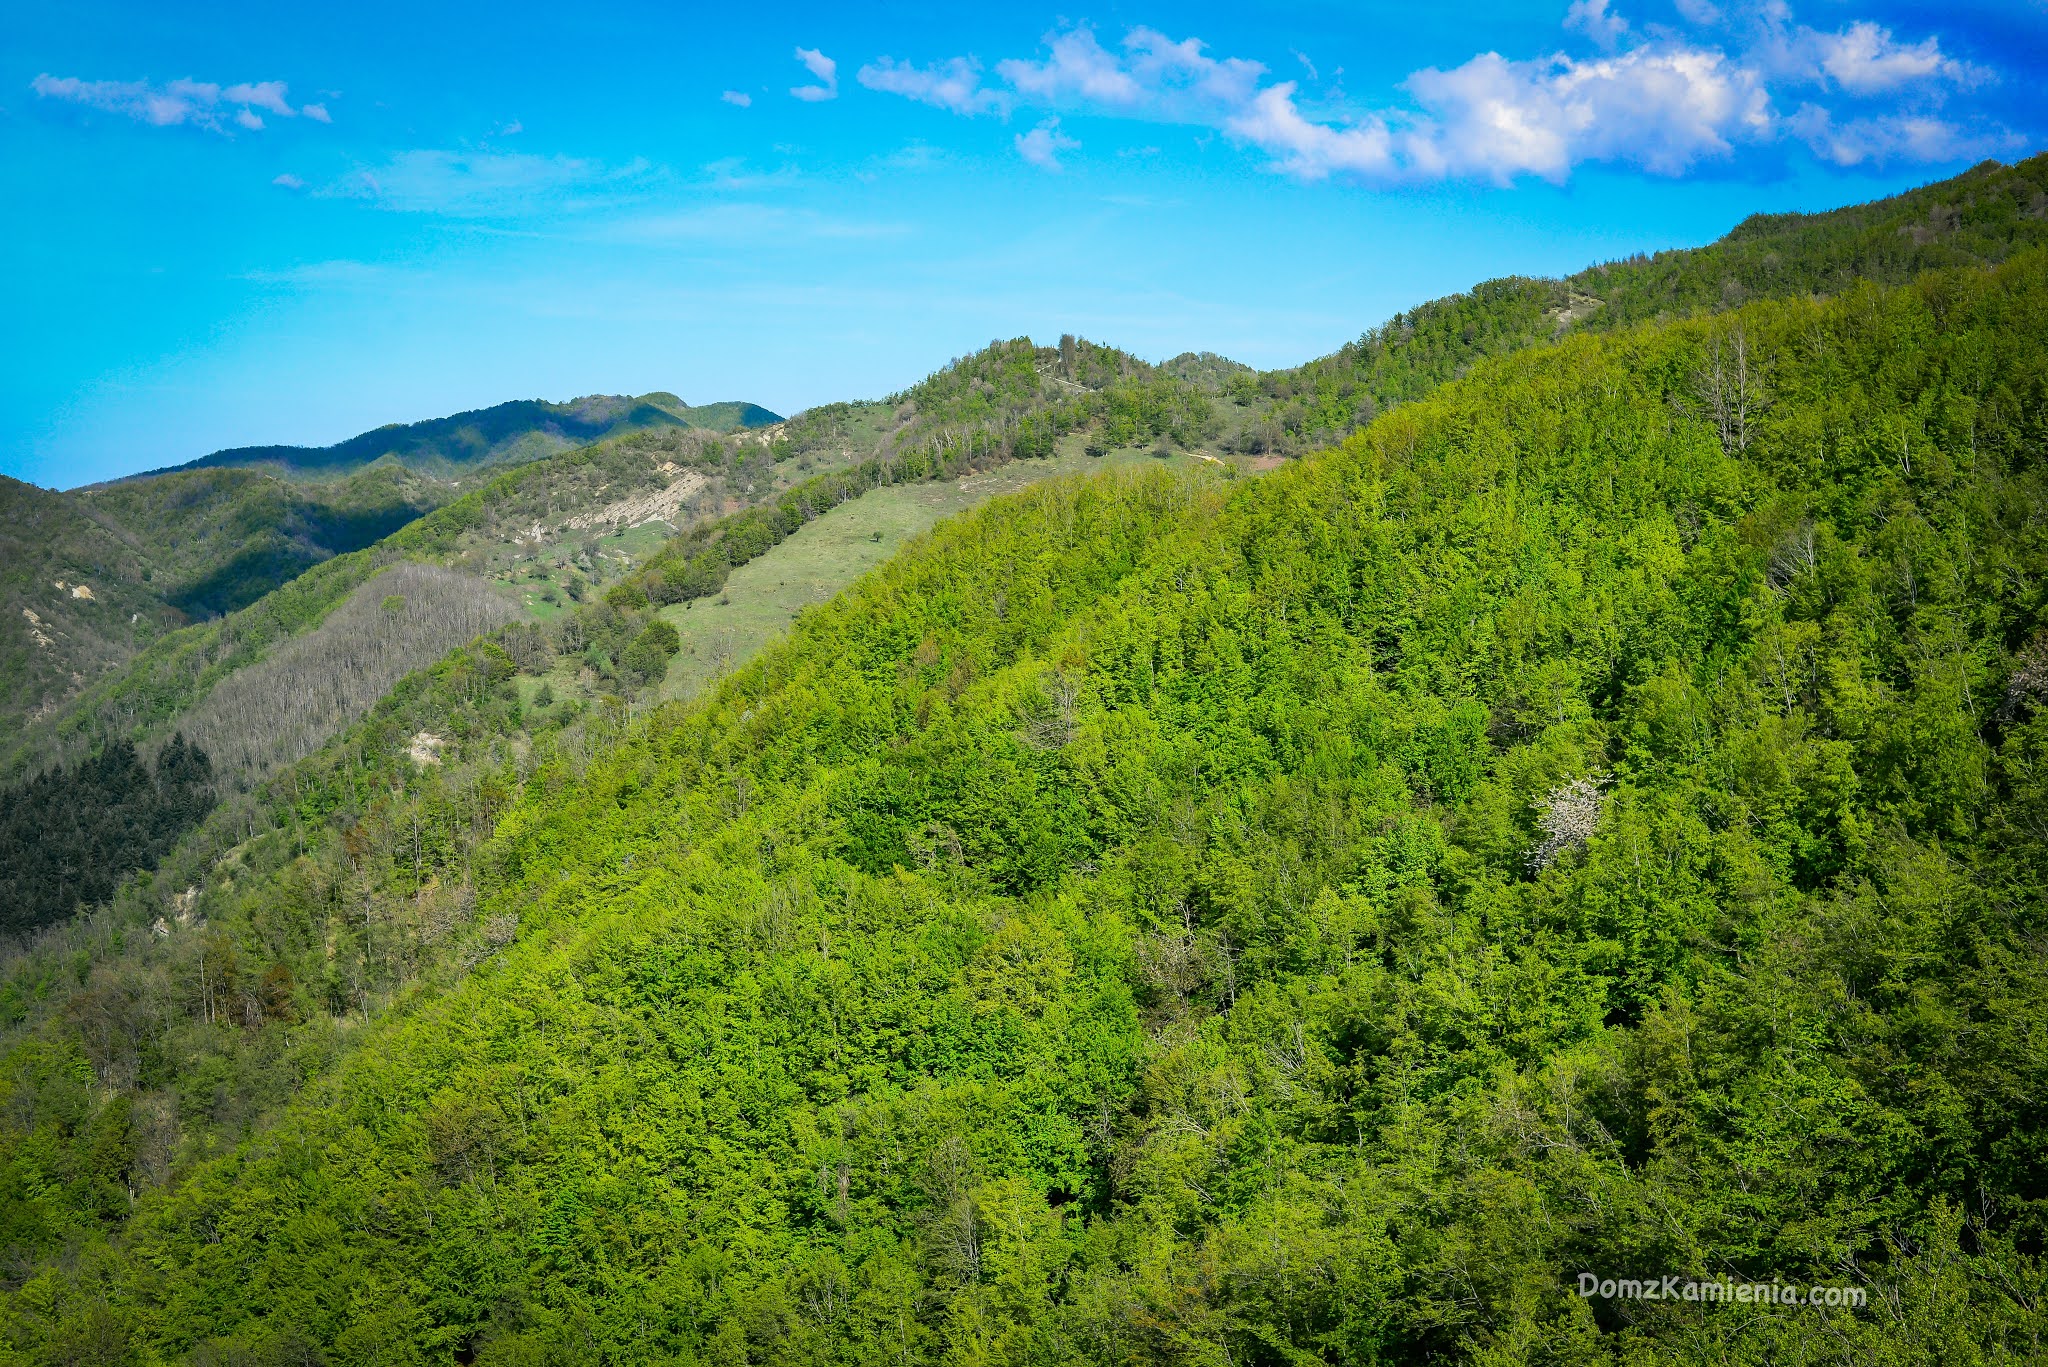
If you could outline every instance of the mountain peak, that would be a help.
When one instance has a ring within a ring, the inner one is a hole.
[[[769,425],[782,419],[776,413],[745,401],[726,401],[693,407],[671,392],[659,391],[640,396],[595,394],[560,402],[528,398],[414,423],[389,423],[328,447],[277,445],[223,449],[178,465],[143,472],[130,478],[203,468],[262,465],[276,467],[288,475],[329,476],[350,473],[388,455],[412,469],[443,476],[487,466],[522,462],[626,432],[665,427],[690,427],[721,432]]]

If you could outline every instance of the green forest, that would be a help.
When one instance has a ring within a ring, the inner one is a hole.
[[[0,1363],[1879,1363],[2036,1360],[2048,1312],[2048,273],[2035,160],[1826,219],[1753,222],[1703,252],[1611,264],[1610,283],[1505,281],[1409,313],[1327,361],[1265,375],[1196,355],[1156,367],[1082,340],[1000,342],[879,403],[835,405],[790,419],[763,458],[823,467],[668,544],[557,616],[497,626],[406,677],[313,753],[217,794],[205,752],[111,744],[45,772],[0,826],[10,850],[69,832],[8,872],[94,866],[82,911],[39,902],[0,973]],[[708,611],[730,575],[835,506],[886,484],[957,476],[1073,442],[1303,454],[1269,473],[1221,460],[1044,482],[939,525],[693,704],[653,702],[678,638],[662,607]],[[326,615],[407,612],[405,561],[529,513],[538,467],[522,467],[192,637],[167,638],[95,705],[167,728],[231,661]],[[1584,1299],[1579,1275],[1856,1287],[1859,1308]],[[646,435],[554,458],[610,470]]]
[[[13,792],[0,819],[0,931],[19,932],[67,917],[81,906],[110,900],[127,873],[153,867],[213,805],[212,766],[206,753],[177,735],[160,752],[153,767],[144,765],[133,746],[117,742],[75,765],[48,770]]]

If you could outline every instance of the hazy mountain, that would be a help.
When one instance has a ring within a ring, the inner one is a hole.
[[[0,734],[11,732],[29,717],[51,713],[89,680],[131,658],[148,640],[183,623],[186,616],[167,602],[154,579],[152,556],[136,537],[93,517],[69,496],[0,476]]]
[[[103,680],[168,630],[238,611],[328,559],[363,549],[510,466],[634,431],[726,434],[775,424],[778,416],[751,403],[725,402],[693,407],[666,392],[637,397],[595,396],[563,405],[524,400],[421,424],[394,424],[328,448],[269,447],[219,452],[181,466],[63,492],[0,480],[0,505],[9,514],[0,541],[0,740],[7,740],[30,718],[52,716],[78,693]]]
[[[625,432],[670,427],[697,428],[720,433],[774,424],[779,416],[754,404],[730,401],[692,407],[668,392],[656,392],[636,397],[596,395],[561,403],[519,399],[487,408],[409,424],[390,424],[328,447],[271,446],[224,449],[168,469],[181,470],[229,466],[272,466],[297,475],[318,476],[347,472],[389,455],[413,469],[444,477],[486,466],[524,461]]]

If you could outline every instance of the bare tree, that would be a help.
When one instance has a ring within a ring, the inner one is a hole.
[[[226,677],[191,713],[184,732],[209,754],[217,771],[247,784],[308,754],[361,717],[406,674],[441,660],[450,650],[517,618],[519,609],[478,578],[434,566],[403,562],[365,582],[315,630],[284,643],[264,659]]]
[[[1767,572],[1767,582],[1775,589],[1781,589],[1801,575],[1818,567],[1814,524],[1810,521],[1805,521],[1778,542],[1771,555]]]
[[[2048,698],[2048,632],[2037,636],[2020,654],[2008,679],[2007,692],[2008,703],[2016,704],[2024,699],[2037,707]]]
[[[1603,780],[1597,777],[1584,777],[1553,789],[1546,800],[1544,814],[1537,822],[1547,837],[1526,857],[1529,868],[1536,872],[1548,869],[1565,850],[1584,850],[1594,833],[1601,813]]]
[[[1769,405],[1762,368],[1754,363],[1744,326],[1738,322],[1724,332],[1717,330],[1706,353],[1693,375],[1694,393],[1716,430],[1725,453],[1732,454],[1747,450],[1753,420]]]
[[[1054,670],[1043,679],[1039,695],[1034,701],[1026,720],[1024,736],[1028,744],[1040,749],[1059,749],[1070,743],[1074,734],[1079,685],[1065,670]]]

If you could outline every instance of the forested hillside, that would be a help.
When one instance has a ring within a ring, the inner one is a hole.
[[[482,467],[531,460],[610,437],[638,431],[689,428],[720,432],[771,425],[780,420],[776,414],[747,402],[721,402],[694,408],[670,393],[658,392],[640,396],[595,395],[560,403],[538,400],[518,400],[442,418],[407,424],[390,424],[328,447],[274,446],[235,448],[212,453],[169,470],[262,465],[305,477],[347,473],[389,456],[409,468],[448,478]]]
[[[118,667],[156,636],[179,625],[184,617],[157,593],[147,555],[63,495],[0,476],[0,738],[22,725],[28,717],[52,713],[91,678]]]
[[[659,547],[676,528],[765,496],[804,471],[779,472],[759,441],[672,428],[632,434],[498,472],[455,499],[348,553],[327,558],[223,618],[139,638],[140,652],[119,671],[77,680],[76,696],[37,715],[14,737],[0,729],[0,765],[17,772],[76,757],[112,738],[146,746],[165,740],[218,684],[319,625],[350,594],[380,570],[404,560],[434,561],[497,587],[512,601],[545,616],[624,571],[629,563]],[[114,513],[128,510],[119,500],[131,498],[176,532],[158,538],[175,555],[194,517],[175,519],[152,489],[168,480],[254,481],[253,491],[266,498],[288,485],[250,471],[206,471],[141,482],[139,493],[120,485],[88,496],[88,510],[107,497]],[[403,490],[418,486],[388,463],[358,473],[330,489],[355,489],[392,480]],[[257,546],[270,544],[261,530],[277,522],[266,514],[248,519]]]
[[[213,796],[249,795],[216,815],[216,826],[240,833],[312,820],[295,838],[299,847],[340,840],[345,819],[329,811],[310,817],[297,810],[298,776],[271,781],[279,769],[328,749],[314,767],[386,763],[390,755],[364,757],[357,725],[408,673],[427,668],[484,632],[505,643],[527,667],[547,675],[541,706],[500,719],[498,739],[525,744],[524,720],[543,732],[576,720],[588,703],[652,689],[680,646],[673,628],[650,620],[648,590],[661,594],[661,574],[646,567],[678,526],[709,523],[683,540],[727,568],[764,548],[756,512],[716,513],[769,501],[779,536],[832,503],[824,494],[838,479],[810,456],[776,462],[763,441],[672,429],[617,438],[502,474],[446,509],[362,551],[323,565],[228,618],[165,635],[123,672],[88,690],[70,709],[33,724],[14,762],[26,766],[55,755],[57,765],[0,793],[0,803],[24,811],[21,837],[49,823],[49,844],[12,871],[4,928],[26,933],[106,898],[129,869],[149,869],[209,810]],[[212,779],[206,802],[168,802],[150,819],[150,838],[130,853],[115,852],[81,878],[79,851],[108,854],[108,830],[125,829],[124,807],[94,815],[102,757],[174,741],[191,742]],[[207,480],[269,478],[216,470],[189,477]],[[218,852],[220,843],[201,831],[188,844]],[[382,463],[342,483],[355,484],[394,467]]]
[[[86,689],[109,685],[137,654],[189,621],[209,621],[247,607],[320,563],[370,546],[428,512],[488,483],[507,465],[544,457],[583,442],[641,433],[696,436],[742,432],[779,420],[751,403],[721,403],[692,408],[668,393],[632,400],[599,396],[566,405],[516,404],[407,427],[394,425],[330,448],[275,448],[217,453],[178,469],[60,492],[0,479],[0,755],[22,755],[20,729],[33,718],[65,727],[60,717]],[[28,749],[37,764],[56,756],[31,736]],[[616,496],[566,514],[601,512]]]
[[[63,494],[8,480],[0,481],[0,692],[0,751],[8,746],[27,720],[55,715],[81,691],[110,677],[150,644],[193,619],[209,619],[246,606],[325,559],[366,547],[453,496],[452,492],[387,462],[324,485],[304,488],[271,475],[243,470],[199,471]]]
[[[297,489],[223,469],[186,475],[206,497],[169,498],[178,489],[157,478],[91,491],[92,506],[125,515],[131,548],[181,559],[162,598],[140,593],[125,635],[94,634],[120,615],[103,609],[80,639],[92,671],[59,660],[73,624],[52,631],[11,615],[2,668],[42,681],[20,694],[41,721],[11,742],[0,718],[0,751],[30,769],[116,735],[145,744],[162,739],[210,683],[255,657],[236,649],[192,678],[186,667],[213,657],[207,634],[165,642],[117,677],[104,674],[162,633],[161,617],[228,610],[427,506],[472,491],[495,507],[490,535],[396,537],[362,566],[252,609],[259,621],[307,630],[368,568],[397,556],[472,557],[547,617],[591,579],[657,555],[671,568],[705,550],[715,516],[774,498],[833,466],[868,471],[851,483],[819,484],[797,503],[825,507],[910,471],[924,477],[1070,449],[1176,449],[1264,464],[1341,437],[1387,408],[1423,395],[1480,359],[1645,317],[1725,306],[1746,299],[1832,292],[1859,275],[1895,282],[1930,266],[1994,261],[2048,234],[2048,157],[2009,167],[1990,162],[1958,178],[1866,206],[1751,220],[1713,246],[1606,264],[1563,281],[1502,280],[1407,312],[1334,355],[1293,370],[1258,374],[1218,356],[1187,354],[1159,366],[1071,336],[1043,348],[1026,339],[994,343],[882,402],[823,405],[785,423],[749,404],[684,405],[671,394],[580,400],[570,405],[515,405],[374,433],[290,460],[339,471],[379,453],[396,456],[330,488]],[[652,466],[628,470],[617,458],[546,460],[535,478],[506,481],[491,474],[521,440],[552,423],[552,442],[618,432],[595,449],[701,452],[711,431],[735,433],[716,462],[685,453],[660,483]],[[78,616],[67,584],[26,606],[43,620]],[[660,536],[618,534],[647,518],[700,539],[662,549]],[[401,461],[462,476],[446,490],[409,474]],[[537,514],[530,529],[508,524],[514,505]],[[256,625],[257,652],[279,638],[273,625]],[[794,526],[785,501],[772,542]],[[723,572],[699,565],[698,582],[723,583]],[[730,550],[762,529],[741,524]],[[287,599],[316,602],[312,617]],[[59,647],[37,655],[37,636]]]
[[[824,608],[702,706],[540,728],[530,749],[489,743],[542,701],[509,648],[477,645],[401,687],[344,749],[291,770],[300,822],[359,812],[329,851],[292,821],[131,888],[80,942],[81,1006],[39,1016],[65,959],[9,986],[24,1020],[0,1072],[7,1241],[25,1270],[6,1287],[0,1342],[25,1361],[789,1361],[1988,1361],[2037,1353],[2042,1322],[2044,915],[2048,528],[2048,255],[1563,341],[1485,360],[1343,442],[1264,478],[1116,476],[1041,486],[952,523]],[[1091,424],[1117,418],[1077,343],[1072,357],[1001,351],[945,380],[900,463],[1018,432],[1005,388],[1065,380]],[[1582,1301],[1570,1287],[1582,1270],[1865,1286],[1865,1310]],[[408,808],[397,741],[432,706],[484,738],[453,792]],[[642,603],[725,535],[631,578],[583,617],[624,660]],[[196,1052],[264,1085],[150,1085]],[[189,868],[205,921],[144,932]]]
[[[0,932],[17,935],[68,916],[81,904],[88,906],[110,900],[133,870],[153,868],[214,805],[211,763],[204,753],[175,735],[150,768],[130,745],[115,743],[76,765],[47,771],[13,793],[0,814]]]
[[[395,462],[384,462],[317,486],[294,483],[263,471],[230,469],[196,471],[119,482],[76,491],[74,499],[87,515],[113,528],[148,557],[152,585],[167,603],[195,621],[216,618],[248,605],[319,562],[366,547],[452,498],[456,491],[416,475]]]
[[[1389,406],[1416,398],[1480,360],[1552,340],[1572,331],[1598,331],[1734,306],[1753,299],[1834,295],[1860,281],[1896,285],[1932,269],[1994,264],[2027,247],[2048,243],[2048,153],[2011,166],[1989,161],[1960,176],[1882,200],[1812,214],[1755,215],[1706,247],[1670,250],[1597,265],[1562,280],[1507,278],[1404,312],[1332,355],[1293,369],[1232,377],[1226,389],[1244,411],[1233,446],[1246,451],[1295,453],[1343,435]]]

